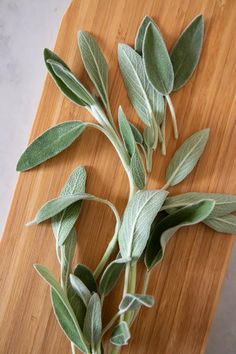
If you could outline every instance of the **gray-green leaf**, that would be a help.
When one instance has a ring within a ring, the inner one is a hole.
[[[74,275],[76,275],[86,286],[90,291],[91,292],[97,292],[97,286],[92,272],[88,267],[83,264],[78,264],[74,270]]]
[[[174,78],[174,74],[172,65],[165,43],[159,30],[153,23],[149,23],[145,32],[143,44],[143,50],[144,64],[147,76],[149,80],[153,86],[159,93],[163,95],[167,95],[171,92],[173,88]]]
[[[107,295],[114,287],[118,280],[121,273],[124,268],[125,264],[131,260],[129,259],[118,258],[110,263],[105,270],[101,278],[99,285],[99,293],[102,295]]]
[[[110,341],[112,344],[120,347],[128,344],[128,341],[131,337],[130,331],[127,322],[123,321],[121,321],[114,329],[112,333]]]
[[[200,58],[202,48],[203,40],[204,28],[204,24],[203,15],[198,15],[200,16],[195,17],[191,23],[187,26],[180,36],[173,48],[171,55],[171,59],[173,67],[174,73],[174,90],[177,90],[186,84],[191,77],[197,65]]]
[[[225,216],[235,211],[236,211],[236,195],[223,194],[209,193],[205,193],[189,192],[191,193],[186,193],[170,197],[167,198],[161,210],[165,210],[169,213],[173,213],[179,208],[186,206],[190,204],[198,202],[203,199],[211,199],[215,201],[215,206],[209,217],[210,218]]]
[[[134,47],[137,52],[141,55],[142,55],[143,46],[143,42],[146,29],[150,22],[154,24],[153,25],[157,26],[153,19],[151,17],[147,16],[145,16],[140,25],[138,29],[137,34],[135,39],[135,43]]]
[[[140,190],[144,188],[146,184],[146,174],[144,165],[138,150],[136,149],[133,154],[131,158],[131,170],[135,184]]]
[[[168,194],[165,190],[146,190],[144,191],[140,191],[134,195],[134,196],[128,204],[124,213],[121,227],[119,233],[119,245],[122,258],[130,258],[138,259],[142,254],[147,242],[150,232],[151,225],[154,219],[161,207],[164,201]]]
[[[149,270],[154,267],[157,263],[161,261],[164,255],[165,249],[168,242],[178,229],[185,226],[194,225],[205,220],[209,216],[213,209],[215,204],[214,200],[204,200],[197,203],[186,206],[180,209],[176,212],[168,216],[159,222],[159,221],[153,223],[150,235],[145,252],[145,263],[148,269]]]
[[[194,134],[185,141],[177,150],[171,160],[168,166],[166,173],[166,178],[168,186],[173,186],[179,183],[189,174],[190,174],[193,169],[196,165],[202,154],[205,148],[209,135],[209,129],[204,129]]]
[[[139,309],[140,305],[151,308],[154,304],[154,300],[153,296],[138,294],[129,294],[127,293],[122,300],[119,306],[119,310],[123,313],[129,311],[134,311],[138,309]]]
[[[75,251],[77,239],[77,235],[75,230],[73,227],[62,247],[60,248],[61,252],[61,264],[62,274],[61,274],[63,285],[64,288],[67,289],[67,284],[69,275],[71,271],[71,266],[73,259]]]
[[[82,59],[87,72],[90,78],[94,84],[106,108],[108,107],[108,68],[106,60],[97,43],[93,37],[89,33],[80,31],[78,34],[78,43],[80,50]]]
[[[68,300],[64,291],[53,275],[48,269],[41,265],[35,264],[34,266],[37,271],[46,282],[51,286],[52,292],[52,300],[56,316],[65,333],[72,342],[83,352],[87,352],[89,351],[88,347],[78,323],[72,308]]]
[[[42,134],[38,137],[29,145],[21,156],[18,162],[16,167],[17,171],[25,171],[30,169],[55,156],[64,150],[72,144],[82,133],[86,127],[86,123],[78,121],[69,121],[57,125],[49,129]]]
[[[120,132],[126,148],[126,149],[131,157],[135,151],[136,147],[136,144],[132,129],[123,111],[121,106],[120,105],[118,112],[118,120]]]
[[[204,224],[218,232],[230,234],[236,234],[236,216],[231,214],[228,215],[211,218],[207,219],[204,222]]]
[[[83,330],[86,337],[91,344],[96,347],[100,341],[101,337],[102,330],[101,309],[101,304],[100,299],[97,293],[94,293],[91,297],[88,305],[84,323],[84,328]]]
[[[143,142],[143,137],[141,133],[137,127],[133,124],[130,121],[129,123],[133,133],[133,135],[137,144],[142,144]]]
[[[82,201],[73,204],[69,207],[65,209],[60,213],[56,215],[52,218],[52,226],[55,237],[59,245],[63,244],[67,238],[71,230],[74,226],[76,221],[77,220],[81,209]],[[66,183],[62,190],[60,195],[63,196],[77,194],[85,192],[86,178],[86,172],[85,167],[81,166],[76,169],[73,172]]]
[[[75,291],[82,300],[86,307],[88,306],[89,301],[91,297],[91,293],[84,283],[76,276],[72,274],[70,274],[70,281],[71,285]]]

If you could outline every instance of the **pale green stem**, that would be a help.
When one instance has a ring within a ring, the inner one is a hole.
[[[123,313],[119,311],[120,312],[117,312],[105,327],[102,332],[102,336],[104,336],[104,335],[114,324],[120,316]]]
[[[76,347],[72,341],[71,343],[71,348],[72,354],[76,354]]]
[[[129,279],[129,283],[127,292],[130,294],[134,294],[135,293],[136,285],[136,278],[137,266],[137,262],[136,262],[132,264],[131,263]],[[130,311],[125,314],[124,319],[127,323],[129,323],[133,315],[133,313],[134,312]]]
[[[166,133],[165,129],[166,123],[166,111],[164,114],[163,121],[161,127],[162,138],[161,149],[162,155],[164,155],[165,157],[166,153]]]
[[[152,160],[153,152],[152,148],[147,147],[149,148],[147,148],[146,161],[146,165],[147,171],[149,174],[152,170]]]
[[[175,139],[178,139],[178,131],[176,117],[174,108],[171,100],[169,95],[167,95],[165,96],[169,107],[172,119],[173,126]]]

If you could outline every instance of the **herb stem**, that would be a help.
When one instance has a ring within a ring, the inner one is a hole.
[[[172,119],[173,126],[175,139],[178,139],[178,131],[176,117],[174,107],[171,100],[169,95],[167,95],[165,96],[169,107]]]
[[[76,347],[72,341],[71,343],[71,348],[72,354],[76,354]]]
[[[119,312],[117,312],[105,327],[102,332],[102,336],[104,336],[104,335],[113,325],[119,317],[121,314],[120,310]]]

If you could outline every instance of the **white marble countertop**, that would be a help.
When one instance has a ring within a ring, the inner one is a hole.
[[[43,0],[39,1],[33,0],[0,0],[0,95],[1,99],[0,110],[1,129],[0,134],[0,160],[1,164],[0,183],[1,207],[0,230],[1,236],[17,179],[15,169],[16,161],[26,146],[40,96],[46,72],[42,55],[44,47],[53,47],[61,18],[70,0]],[[236,354],[236,312],[235,308],[236,290],[236,249],[235,247],[231,263],[227,273],[221,299],[208,343],[206,354]]]

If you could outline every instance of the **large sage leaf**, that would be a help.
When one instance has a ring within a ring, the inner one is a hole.
[[[70,99],[71,99],[71,93],[77,97],[78,98],[78,102],[81,102],[81,105],[85,106],[89,106],[96,105],[96,102],[94,98],[84,86],[74,75],[69,69],[60,63],[54,60],[50,59],[48,59],[46,64],[50,65],[56,77],[63,82],[64,85],[59,87],[66,96]],[[68,92],[69,90],[70,94],[68,96]],[[65,88],[66,86],[66,90],[62,90]],[[56,83],[58,82],[57,80]]]
[[[44,49],[44,57],[45,63],[49,72],[59,88],[65,95],[67,97],[72,101],[81,106],[86,106],[87,104],[84,100],[80,99],[74,92],[69,89],[61,79],[57,76],[48,60],[52,60],[62,65],[66,70],[70,71],[69,67],[67,66],[65,62],[54,53],[48,49]]]
[[[173,48],[171,55],[171,59],[173,67],[174,73],[174,90],[177,90],[186,84],[191,77],[199,61],[202,48],[203,40],[204,28],[204,24],[203,15],[198,15],[200,16],[195,17],[191,23],[187,26],[180,36]]]
[[[77,220],[81,209],[82,201],[78,201],[62,211],[62,212],[56,215],[52,219],[52,226],[55,237],[59,245],[63,244],[67,238],[71,230],[74,226],[76,221]],[[85,193],[86,176],[86,172],[85,167],[81,166],[76,169],[73,172],[66,183],[61,192],[60,196],[72,195],[74,194]]]
[[[78,121],[68,121],[57,125],[49,129],[42,134],[38,137],[29,145],[21,156],[18,162],[16,167],[17,171],[25,171],[30,169],[55,156],[64,150],[72,144],[82,133],[86,127],[86,123]]]
[[[162,106],[162,97],[152,86],[149,82],[147,77],[145,73],[144,66],[142,59],[139,54],[136,53],[134,49],[125,44],[119,44],[118,49],[118,56],[119,64],[127,91],[131,102],[139,116],[147,126],[151,126],[152,117],[154,117],[158,120],[161,114]]]
[[[134,196],[128,204],[125,210],[118,238],[119,238],[119,245],[122,258],[129,258],[138,259],[142,254],[147,242],[150,232],[151,225],[154,219],[161,207],[164,201],[168,194],[165,190],[146,190],[144,191],[140,191],[134,195]]]
[[[161,261],[164,255],[165,249],[168,242],[178,229],[185,226],[194,225],[206,219],[210,215],[216,203],[212,200],[204,200],[197,203],[186,206],[180,209],[176,212],[168,216],[159,222],[159,221],[153,223],[150,235],[145,252],[145,263],[148,269],[149,270],[153,268],[157,263]]]
[[[143,43],[145,32],[150,22],[154,24],[153,25],[157,26],[153,19],[151,17],[147,16],[145,16],[140,25],[138,29],[137,34],[135,39],[135,43],[134,47],[137,52],[141,55],[142,55],[143,45]]]
[[[53,275],[48,269],[41,265],[37,264],[33,266],[41,276],[50,286],[52,290],[52,300],[55,313],[58,320],[65,333],[72,342],[83,352],[87,352],[89,351],[88,347],[76,318],[72,308],[68,300],[64,291]]]
[[[96,282],[94,278],[93,273],[88,267],[83,264],[78,264],[74,270],[74,275],[78,277],[86,286],[90,291],[91,292],[97,292],[97,287]]]
[[[74,290],[77,294],[82,300],[86,307],[87,307],[92,294],[91,293],[84,283],[76,276],[72,274],[70,274],[70,280],[71,286],[72,286]]]
[[[172,65],[165,43],[159,30],[153,23],[149,23],[145,32],[143,44],[143,52],[144,64],[147,76],[149,80],[153,86],[159,93],[163,95],[167,95],[171,92],[173,88],[174,78],[174,74]]]
[[[131,337],[130,331],[127,322],[123,321],[121,321],[114,329],[112,332],[111,338],[110,341],[112,344],[120,347],[128,344],[128,341]]]
[[[106,60],[94,38],[87,32],[80,31],[78,34],[78,43],[82,59],[87,72],[90,78],[94,84],[106,108],[108,108],[108,68]]]
[[[190,174],[193,169],[196,165],[202,154],[205,148],[209,135],[209,129],[204,129],[194,134],[185,141],[177,150],[171,160],[168,166],[166,173],[166,178],[168,186],[173,186],[179,183],[189,174]]]
[[[145,187],[146,183],[146,173],[144,165],[138,150],[136,149],[133,154],[131,158],[131,162],[130,167],[131,165],[131,171],[133,176],[134,182],[138,189],[142,190]]]
[[[118,115],[119,129],[126,148],[126,149],[131,157],[132,156],[136,149],[136,144],[132,129],[120,105],[118,112]]]
[[[139,309],[140,305],[151,308],[154,304],[154,300],[153,296],[138,294],[129,294],[127,293],[123,298],[119,306],[119,310],[123,313],[124,313],[128,311],[134,311],[138,309]]]
[[[211,199],[215,201],[215,206],[208,218],[212,218],[216,217],[225,216],[235,211],[236,211],[236,195],[221,194],[211,193],[205,193],[189,192],[191,193],[186,193],[170,197],[168,197],[163,205],[162,209],[167,211],[167,212],[172,214],[174,212],[179,208],[181,208],[190,204],[198,202],[203,199]]]
[[[77,239],[77,235],[75,230],[76,229],[72,228],[65,242],[61,248],[59,249],[61,250],[60,255],[62,273],[61,276],[64,288],[67,289],[68,284],[68,278],[71,271],[71,266],[73,259],[75,251]]]
[[[102,295],[106,295],[113,289],[117,282],[121,273],[124,268],[125,264],[131,260],[129,259],[118,258],[110,263],[104,271],[99,284],[99,293]]]
[[[83,330],[86,337],[91,344],[95,347],[97,346],[100,341],[101,337],[102,329],[101,308],[101,304],[100,299],[97,293],[95,293],[91,296],[87,309],[84,324],[84,328]]]
[[[236,234],[236,216],[231,214],[223,216],[222,216],[211,218],[211,217],[205,220],[204,223],[205,224],[211,228],[218,232],[230,234]]]

